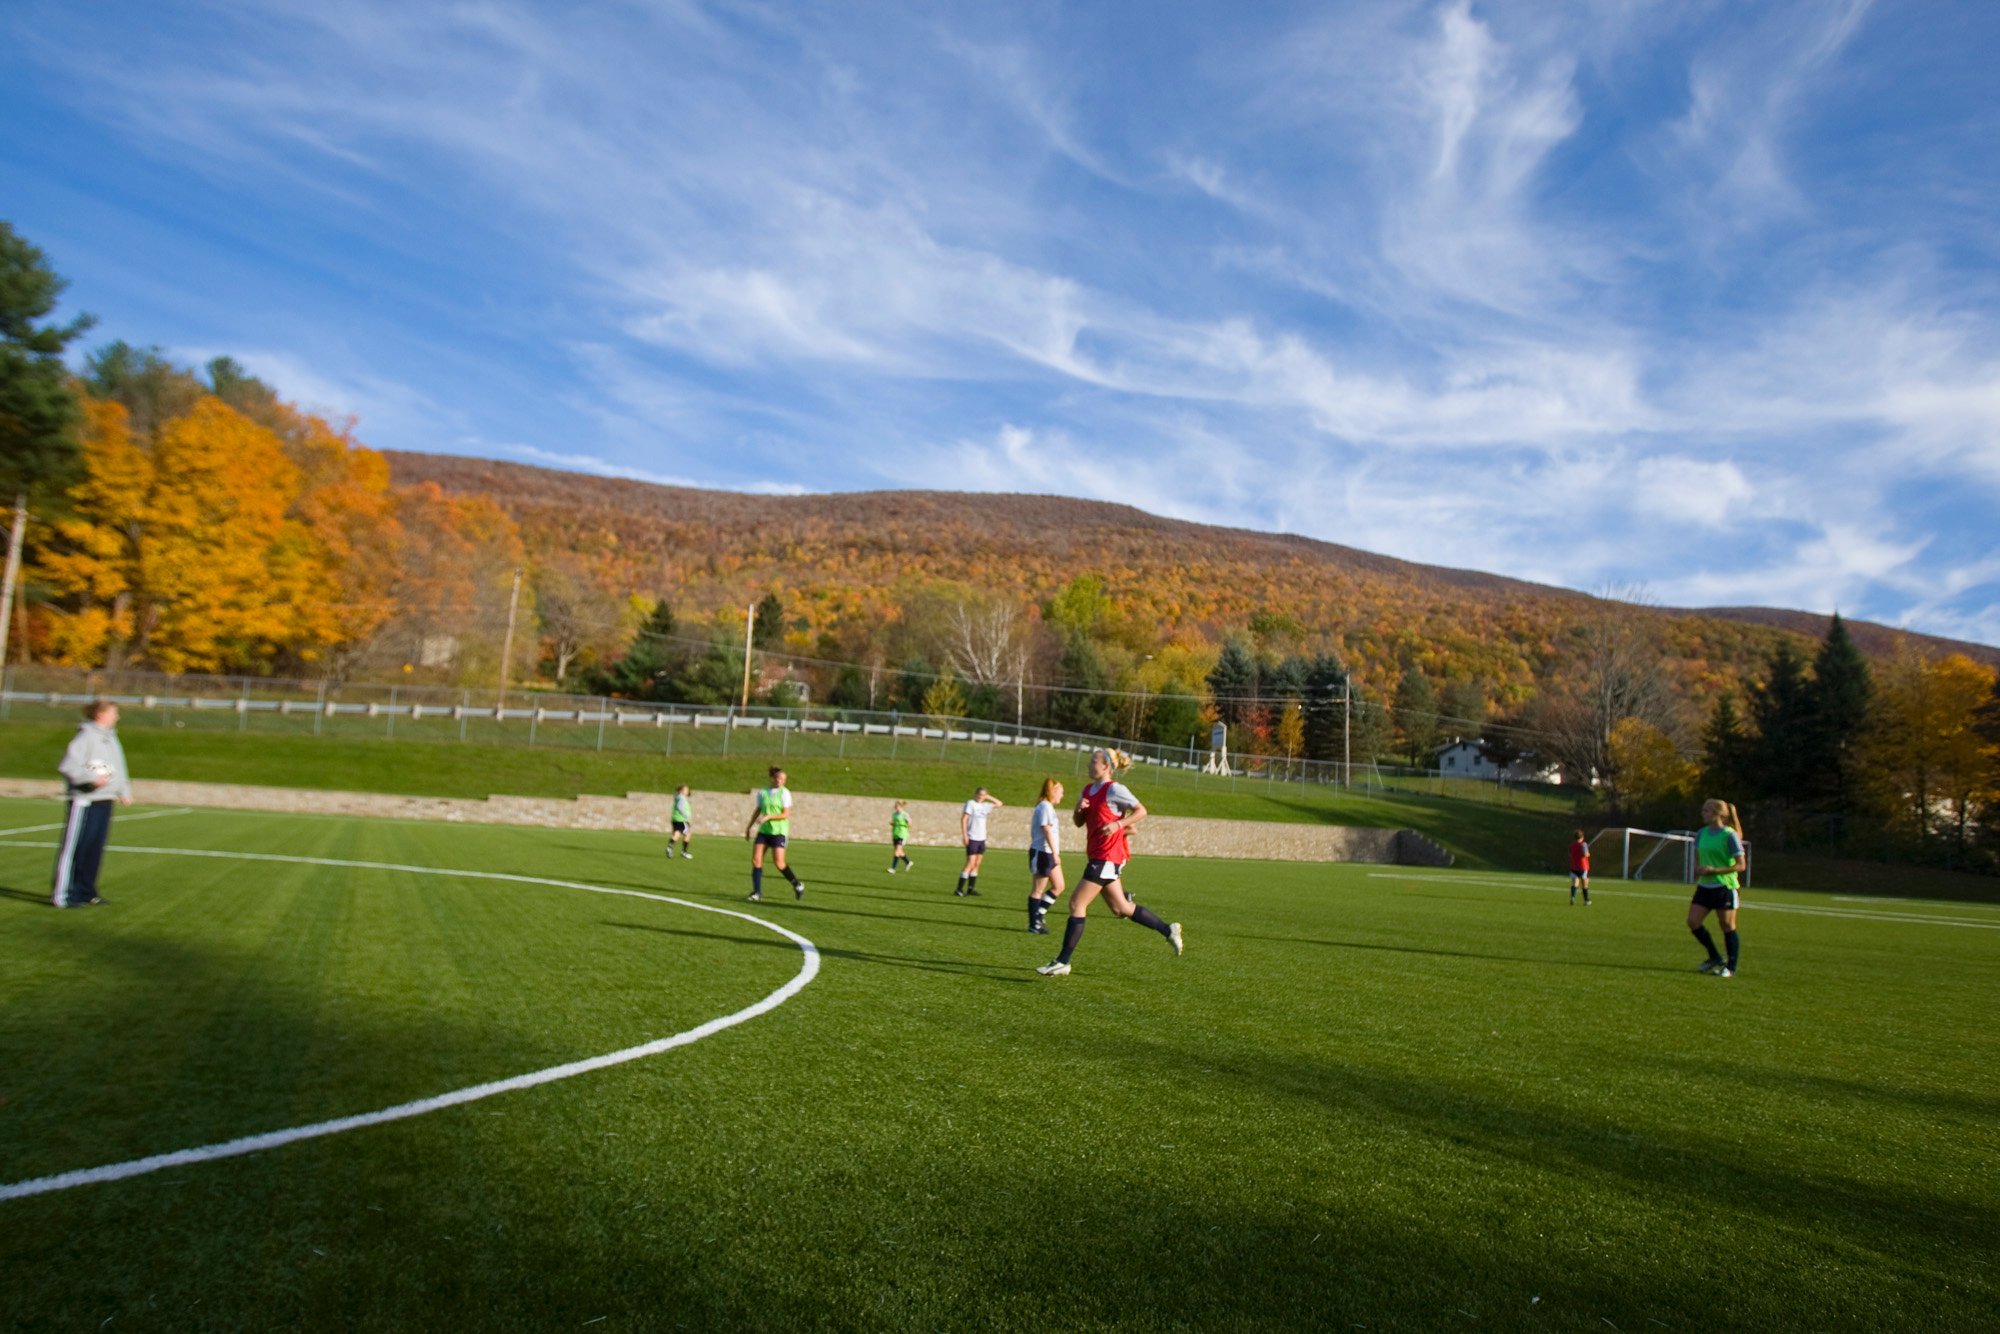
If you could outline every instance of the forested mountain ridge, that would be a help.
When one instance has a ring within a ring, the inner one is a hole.
[[[1331,641],[1367,686],[1387,695],[1408,663],[1439,679],[1481,679],[1496,703],[1519,698],[1556,670],[1567,634],[1605,604],[1582,593],[1481,572],[1419,564],[1310,538],[1198,524],[1099,501],[1032,495],[904,491],[768,496],[667,486],[483,459],[389,451],[386,455],[397,483],[433,483],[449,494],[488,499],[514,518],[530,551],[543,558],[560,549],[591,559],[613,586],[659,594],[691,617],[743,605],[775,589],[805,626],[797,637],[808,641],[858,620],[894,618],[896,589],[924,579],[947,580],[1030,604],[1043,602],[1078,573],[1101,576],[1119,614],[1163,640],[1179,634],[1215,641],[1263,616],[1294,620],[1302,640]],[[1756,676],[1779,638],[1823,632],[1824,619],[1786,611],[1640,609],[1658,622],[1693,694],[1702,698]],[[2000,650],[1850,621],[1863,647],[1879,655],[1905,639],[1923,652],[1959,652],[2000,665]]]

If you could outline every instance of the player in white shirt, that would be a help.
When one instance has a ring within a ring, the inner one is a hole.
[[[1060,838],[1056,807],[1064,798],[1064,786],[1057,778],[1049,777],[1043,782],[1039,800],[1032,813],[1030,823],[1031,838],[1029,856],[1032,881],[1028,903],[1029,933],[1048,934],[1045,922],[1046,914],[1065,890],[1060,854]]]
[[[967,855],[955,892],[957,896],[977,896],[976,881],[986,848],[989,815],[1004,803],[982,786],[963,806],[961,814],[961,832]]]

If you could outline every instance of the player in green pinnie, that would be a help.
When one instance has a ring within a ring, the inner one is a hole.
[[[900,867],[906,871],[914,866],[905,849],[910,831],[910,821],[907,812],[907,801],[897,800],[891,818],[892,860],[888,872],[893,875]]]
[[[680,845],[678,854],[691,860],[691,812],[690,789],[685,783],[677,787],[672,801],[671,832],[666,854],[671,860],[676,854],[676,844]]]
[[[787,774],[780,766],[769,769],[770,785],[755,792],[752,816],[744,837],[753,843],[750,901],[760,901],[765,851],[771,848],[778,870],[792,886],[796,899],[802,899],[806,885],[788,868],[786,854],[792,797],[785,783]]]

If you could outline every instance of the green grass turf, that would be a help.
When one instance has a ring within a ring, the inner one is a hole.
[[[683,781],[701,790],[751,790],[776,754],[743,747],[767,739],[750,732],[733,756],[417,741],[121,727],[121,737],[135,775],[167,779],[474,798],[498,794],[546,797],[670,790]],[[1368,794],[1315,785],[1210,778],[1168,771],[1139,770],[1131,778],[1152,811],[1167,815],[1417,829],[1445,843],[1470,866],[1562,865],[1573,815],[1444,797]],[[982,782],[1008,800],[1031,803],[1042,771],[1001,765],[989,769],[958,751],[952,759],[849,757],[810,753],[784,757],[795,791],[959,801]],[[75,724],[12,722],[0,726],[0,775],[48,777]],[[1080,753],[1045,753],[1040,757],[1071,780],[1082,773]]]
[[[1699,977],[1673,889],[1602,884],[1594,908],[1571,908],[1550,879],[1386,868],[1136,861],[1130,883],[1188,929],[1186,959],[1137,927],[1097,916],[1067,980],[1032,975],[1051,947],[1021,932],[1022,868],[996,858],[975,901],[951,897],[952,858],[920,851],[914,876],[886,876],[881,849],[811,844],[795,850],[810,892],[795,904],[775,876],[760,913],[817,941],[825,971],[783,1008],[691,1047],[539,1089],[252,1156],[0,1204],[0,1326],[62,1328],[1020,1328],[1123,1327],[1975,1328],[1999,1310],[2000,912],[1961,905],[1856,906],[1813,895],[1760,892],[1746,916],[1744,975],[1726,982]],[[768,993],[798,969],[797,949],[749,924],[662,903],[500,883],[111,852],[101,908],[59,914],[39,905],[50,851],[0,845],[0,1174],[10,1181],[378,1106],[675,1032]],[[743,907],[743,845],[703,840],[696,861],[667,863],[646,836],[199,812],[118,826],[116,844],[249,850],[551,875]],[[0,829],[43,821],[51,804],[0,801]]]

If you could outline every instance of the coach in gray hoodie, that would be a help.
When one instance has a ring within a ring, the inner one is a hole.
[[[130,804],[130,781],[123,750],[115,731],[120,711],[115,704],[97,699],[83,709],[84,720],[57,767],[66,784],[67,813],[54,867],[52,902],[57,908],[86,906],[103,902],[97,891],[97,877],[110,826],[113,803]]]

